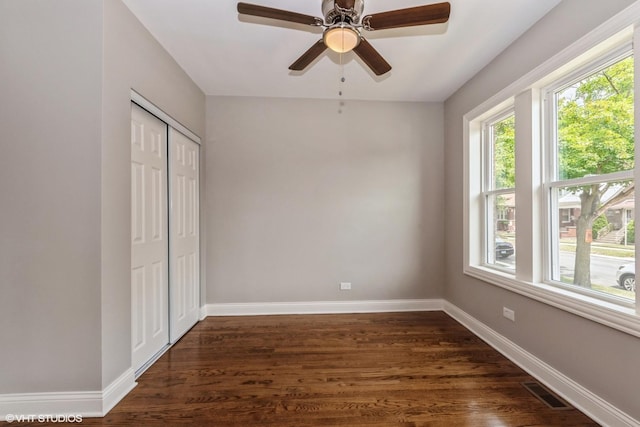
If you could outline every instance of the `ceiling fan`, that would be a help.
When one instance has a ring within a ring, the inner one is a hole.
[[[448,21],[450,13],[450,3],[445,2],[377,13],[361,17],[364,6],[364,0],[322,0],[322,10],[324,19],[294,12],[257,5],[239,2],[237,6],[238,13],[319,27],[323,28],[323,38],[318,41],[290,66],[290,70],[299,71],[303,70],[328,48],[339,53],[344,53],[353,50],[376,75],[381,75],[391,70],[391,66],[373,47],[362,35],[362,30],[369,31],[443,23]]]

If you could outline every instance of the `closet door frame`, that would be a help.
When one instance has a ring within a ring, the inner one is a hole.
[[[170,166],[171,164],[171,154],[169,149],[171,145],[170,137],[172,132],[176,131],[195,143],[199,148],[201,145],[201,139],[194,133],[160,109],[136,91],[131,90],[131,102],[140,107],[167,124],[167,168],[169,171],[167,178],[168,186],[166,195],[167,197],[168,224],[172,224],[170,204],[172,203],[171,198],[170,180],[171,176]],[[169,291],[167,297],[169,301],[169,343],[163,351],[158,354],[143,367],[140,372],[136,372],[136,377],[142,373],[152,364],[174,343],[182,336],[176,331],[172,331],[172,310],[171,301],[172,289],[171,278],[172,274],[171,267],[171,253],[168,254],[169,272]],[[201,245],[201,236],[198,234],[198,264],[197,299],[198,311],[200,311],[201,299],[200,262],[201,253],[200,249]],[[197,225],[198,233],[200,233],[200,217],[199,213],[200,205],[200,187],[199,189],[200,176],[198,176],[198,194],[197,199],[198,213],[197,217],[198,223]],[[168,228],[167,232],[170,237],[172,231]],[[200,169],[198,164],[198,174],[200,174]],[[201,158],[198,152],[198,161]],[[169,241],[169,248],[171,245],[171,241]]]
[[[187,128],[157,107],[141,95],[135,91],[131,89],[131,101],[166,123],[170,127],[175,129],[199,145],[201,145],[201,139]]]

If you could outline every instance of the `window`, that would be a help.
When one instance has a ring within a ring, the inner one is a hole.
[[[588,35],[590,43],[580,42],[560,53],[483,103],[464,116],[465,172],[464,273],[493,284],[640,337],[640,302],[635,285],[635,223],[636,215],[635,179],[640,173],[635,166],[635,55],[631,41],[635,37],[640,41],[640,30],[635,30],[621,14],[619,24],[612,24],[611,37],[605,40],[598,31]],[[640,6],[634,18],[640,20]],[[585,45],[594,46],[587,51],[582,50]]]
[[[486,265],[507,270],[515,270],[515,123],[513,111],[507,111],[488,121],[484,125],[483,146],[484,156],[486,160],[483,175],[484,188],[483,195],[485,216],[484,237],[484,260]]]
[[[630,225],[627,214],[623,214],[623,207],[634,202],[634,170],[634,63],[629,50],[621,55],[615,55],[586,68],[576,77],[552,86],[547,93],[547,103],[550,119],[549,162],[547,188],[549,212],[550,272],[549,279],[551,283],[572,285],[572,291],[587,292],[595,291],[605,296],[635,300],[635,290],[630,285],[624,286],[616,282],[615,273],[620,266],[633,263],[635,254],[633,243],[624,238]],[[573,220],[567,221],[565,211],[575,211]]]

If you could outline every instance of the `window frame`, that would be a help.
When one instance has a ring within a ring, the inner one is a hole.
[[[482,263],[485,267],[498,270],[508,274],[515,274],[515,268],[510,268],[502,267],[496,264],[495,247],[495,228],[496,218],[493,213],[493,203],[489,203],[489,200],[502,195],[515,193],[516,187],[495,188],[495,164],[494,160],[495,144],[495,135],[494,128],[496,124],[513,116],[515,117],[515,110],[513,105],[512,104],[482,122],[482,139],[481,146],[482,154],[481,183],[482,181],[481,199],[483,218],[482,243]],[[494,248],[490,247],[494,241]]]
[[[542,166],[548,151],[540,141],[548,137],[546,124],[548,117],[543,113],[544,89],[552,83],[568,77],[586,65],[633,41],[636,92],[640,86],[640,30],[634,30],[640,23],[640,3],[636,2],[598,27],[510,84],[463,115],[463,168],[464,174],[463,205],[464,212],[463,231],[463,273],[469,276],[640,338],[640,294],[636,291],[636,302],[628,305],[574,292],[545,282],[543,277],[548,277],[545,248],[550,246],[545,230],[549,228],[548,201],[543,184],[546,177]],[[479,179],[484,159],[481,159],[482,124],[511,105],[516,105],[516,150],[528,151],[523,163],[516,157],[517,180],[518,185],[516,219],[518,226],[516,274],[488,268],[483,264],[481,254],[484,243],[479,241],[480,232],[484,220],[479,196],[481,192]],[[640,126],[635,126],[636,159],[640,158]],[[638,224],[640,201],[636,194],[635,220]],[[633,179],[640,183],[640,166],[634,168]],[[636,259],[640,259],[640,244],[636,244]],[[640,106],[634,112],[636,123],[640,115]],[[640,105],[640,97],[636,97],[636,106]]]
[[[549,182],[545,182],[543,186],[547,201],[547,210],[546,214],[548,218],[546,222],[545,233],[549,245],[545,245],[545,254],[544,259],[546,263],[544,278],[544,283],[573,292],[634,309],[636,302],[627,298],[620,297],[566,283],[553,279],[554,272],[559,270],[559,256],[555,256],[555,252],[559,246],[559,237],[556,226],[559,226],[559,207],[555,202],[559,199],[553,195],[554,191],[564,187],[572,187],[591,184],[600,184],[611,182],[626,180],[634,180],[634,170],[571,180],[565,180]]]
[[[613,303],[632,308],[636,307],[636,302],[625,298],[565,283],[553,278],[555,271],[559,271],[559,254],[555,254],[559,246],[559,236],[555,228],[560,225],[558,197],[554,195],[560,188],[627,180],[634,180],[635,169],[629,170],[570,179],[563,179],[559,178],[558,155],[559,148],[558,144],[557,101],[556,94],[586,78],[606,68],[634,55],[633,42],[629,40],[609,52],[600,55],[583,65],[574,69],[564,76],[552,82],[542,89],[543,97],[543,113],[546,118],[543,130],[542,147],[546,152],[546,160],[543,164],[543,190],[546,203],[544,207],[546,218],[544,232],[546,239],[544,246],[544,265],[543,282],[547,284],[580,294]]]

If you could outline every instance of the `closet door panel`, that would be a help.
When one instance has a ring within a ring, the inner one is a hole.
[[[133,369],[138,371],[169,344],[169,327],[168,314],[169,310],[168,251],[169,243],[167,221],[167,125],[152,115],[136,105],[132,103],[131,126],[131,290],[132,312],[132,361]]]
[[[170,129],[169,147],[170,153],[170,222],[170,269],[171,273],[170,286],[171,306],[170,304],[171,342],[175,342],[198,321],[199,315],[200,264],[199,242],[199,145],[174,129]]]

